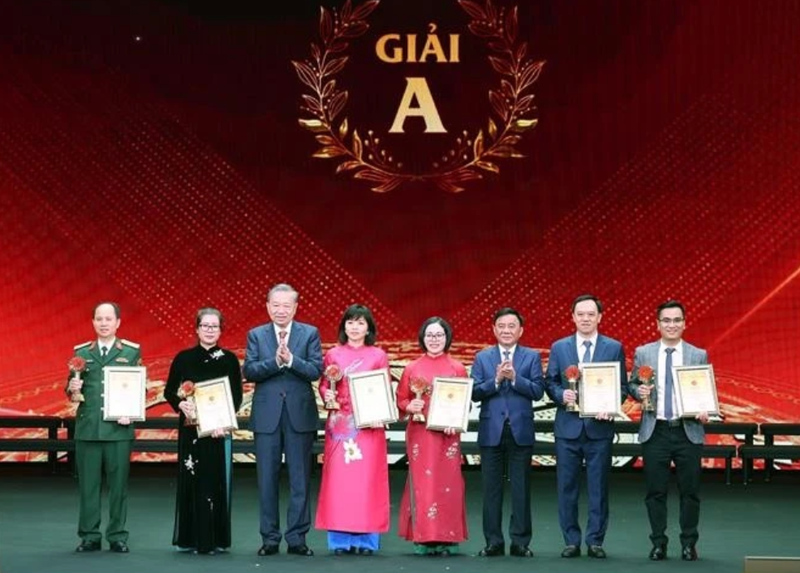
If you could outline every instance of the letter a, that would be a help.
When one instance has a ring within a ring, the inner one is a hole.
[[[426,126],[425,133],[448,133],[442,123],[425,77],[408,77],[406,89],[389,133],[404,133],[403,127],[407,117],[418,116],[423,118]],[[418,107],[410,107],[414,97],[418,103]]]

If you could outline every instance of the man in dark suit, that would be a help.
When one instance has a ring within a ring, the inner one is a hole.
[[[498,345],[484,349],[476,355],[471,374],[474,381],[472,400],[480,402],[478,441],[480,447],[483,499],[483,528],[486,546],[477,554],[488,558],[505,554],[505,543],[502,528],[502,513],[505,459],[508,458],[508,476],[511,483],[512,511],[509,530],[511,556],[532,557],[533,553],[528,546],[532,536],[530,496],[530,475],[534,441],[534,431],[532,402],[541,399],[544,394],[541,359],[538,352],[517,344],[523,333],[523,319],[519,312],[511,308],[500,308],[493,317],[493,329]]]
[[[76,549],[79,553],[93,552],[101,549],[101,496],[103,477],[107,481],[109,504],[109,522],[104,533],[112,552],[129,553],[127,542],[129,533],[126,529],[129,467],[131,447],[134,431],[129,419],[124,418],[114,421],[103,421],[103,367],[108,366],[139,366],[141,362],[139,344],[115,337],[120,324],[120,307],[114,302],[102,302],[94,308],[92,323],[98,338],[74,347],[74,356],[85,360],[85,369],[70,376],[66,390],[71,400],[78,403],[75,424],[75,455],[80,495],[80,502],[78,534],[82,541]]]
[[[644,472],[647,492],[645,500],[650,524],[652,548],[648,558],[657,561],[667,557],[667,496],[671,461],[675,465],[680,497],[679,513],[681,553],[682,560],[693,561],[698,558],[697,549],[700,501],[698,493],[701,473],[702,449],[705,435],[703,424],[708,421],[708,414],[702,413],[693,418],[679,418],[675,396],[673,367],[685,365],[701,365],[709,363],[706,351],[693,346],[681,340],[685,327],[685,309],[679,301],[671,300],[660,305],[657,310],[657,327],[661,335],[661,340],[636,348],[629,386],[631,394],[639,400],[648,396],[654,405],[654,411],[642,411],[639,439],[643,449]],[[639,369],[646,364],[655,372],[652,386],[639,379]]]
[[[309,494],[313,443],[320,423],[312,383],[320,377],[322,366],[321,342],[317,328],[293,320],[298,306],[298,293],[288,284],[278,284],[270,290],[267,300],[267,310],[271,321],[248,332],[246,355],[243,369],[246,379],[256,384],[252,402],[251,425],[255,438],[260,505],[260,531],[263,543],[257,554],[263,556],[277,554],[282,535],[279,526],[279,483],[282,456],[285,455],[289,478],[290,496],[284,537],[288,545],[288,553],[312,557],[313,552],[306,544],[306,535],[310,528],[310,505]]]
[[[557,406],[554,430],[557,462],[557,480],[559,520],[566,546],[560,556],[567,558],[578,557],[581,553],[582,534],[578,519],[578,504],[582,466],[585,460],[587,477],[588,519],[585,535],[588,556],[595,558],[606,558],[603,544],[608,522],[608,479],[611,463],[611,447],[614,433],[612,416],[603,412],[595,418],[581,418],[578,411],[567,411],[567,406],[576,404],[576,392],[569,388],[565,372],[569,366],[593,362],[614,362],[619,364],[619,386],[622,399],[627,398],[627,377],[624,352],[621,342],[599,334],[598,326],[601,321],[603,308],[601,302],[592,295],[583,295],[576,298],[572,305],[572,318],[576,328],[576,333],[555,342],[551,348],[546,377],[546,392]]]

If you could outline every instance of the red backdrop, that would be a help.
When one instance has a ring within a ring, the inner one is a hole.
[[[247,329],[265,320],[265,293],[273,282],[291,282],[301,293],[299,319],[319,325],[325,342],[333,342],[340,312],[354,301],[374,308],[382,340],[400,357],[407,356],[421,320],[435,313],[451,319],[463,356],[492,341],[489,316],[499,305],[517,306],[528,319],[523,342],[542,349],[571,331],[569,304],[578,293],[595,292],[607,306],[602,329],[625,343],[627,351],[656,337],[654,308],[666,298],[680,298],[688,308],[687,339],[711,352],[726,413],[731,419],[782,420],[796,419],[800,398],[794,326],[800,322],[800,170],[799,4],[789,1],[708,0],[701,2],[519,1],[519,34],[533,59],[548,61],[534,89],[539,123],[517,146],[526,158],[497,160],[500,170],[452,195],[426,183],[410,183],[380,195],[346,174],[334,174],[336,162],[310,157],[320,146],[298,124],[303,89],[290,62],[305,59],[318,36],[319,2],[32,1],[5,3],[0,29],[0,240],[0,311],[4,333],[0,347],[0,407],[13,411],[64,412],[63,383],[72,345],[92,338],[91,309],[98,299],[116,299],[123,306],[122,336],[140,342],[153,379],[163,378],[171,355],[193,342],[193,313],[204,304],[220,306],[228,321],[224,345],[241,350]],[[371,28],[348,48],[349,62],[337,80],[350,93],[346,116],[362,130],[388,131],[408,75],[424,75],[450,133],[484,126],[492,113],[487,94],[498,82],[485,45],[467,31],[468,16],[455,1],[383,0],[369,19]],[[444,33],[461,33],[461,63],[386,65],[375,58],[374,43],[382,33],[426,34],[431,21]],[[443,144],[410,120],[408,134],[385,137],[411,163]]]

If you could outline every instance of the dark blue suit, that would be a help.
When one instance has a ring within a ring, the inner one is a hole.
[[[527,548],[532,536],[530,497],[530,470],[534,441],[534,433],[532,401],[540,400],[544,394],[541,359],[538,352],[518,345],[513,355],[513,365],[516,375],[513,385],[505,379],[499,386],[495,384],[496,368],[502,361],[499,347],[495,346],[482,350],[476,355],[471,374],[474,381],[472,400],[480,402],[478,441],[480,447],[483,490],[483,528],[487,545],[504,545],[502,526],[502,515],[504,472],[504,457],[508,455],[509,475],[511,483],[512,509],[509,532],[511,544]]]
[[[566,545],[581,546],[581,529],[578,523],[578,504],[581,470],[584,460],[586,464],[588,503],[588,521],[585,534],[586,546],[602,546],[608,523],[608,479],[611,463],[611,447],[614,434],[613,422],[580,417],[579,413],[566,411],[563,399],[564,390],[569,386],[563,374],[567,367],[579,364],[575,334],[554,342],[551,349],[546,377],[547,393],[557,406],[554,430],[556,441],[558,502],[560,524]],[[618,362],[620,366],[620,387],[623,400],[627,397],[627,380],[624,351],[620,342],[599,334],[591,362]]]
[[[289,477],[290,493],[285,538],[289,546],[305,545],[305,534],[310,528],[309,486],[312,460],[312,447],[319,423],[316,401],[311,383],[320,377],[322,368],[322,354],[319,332],[314,326],[293,321],[287,345],[293,356],[291,367],[279,367],[276,360],[278,343],[273,324],[269,323],[255,328],[248,333],[246,355],[243,369],[246,379],[256,383],[253,399],[250,424],[255,436],[258,482],[260,499],[260,530],[264,546],[278,545],[281,540],[279,513],[279,482],[282,454],[285,454]]]

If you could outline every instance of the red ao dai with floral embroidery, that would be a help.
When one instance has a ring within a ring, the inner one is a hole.
[[[424,422],[408,422],[406,436],[407,453],[409,462],[409,473],[400,508],[398,530],[399,536],[416,543],[430,543],[435,542],[453,544],[466,540],[468,535],[466,521],[464,480],[461,471],[460,434],[447,435],[443,432],[427,430]],[[415,394],[411,389],[411,381],[422,378],[431,384],[435,377],[467,377],[466,369],[462,364],[445,354],[437,357],[423,356],[406,366],[397,391],[397,404],[401,414],[411,414],[406,411],[409,402],[415,398]],[[425,406],[423,413],[428,416],[430,396],[424,396]]]

